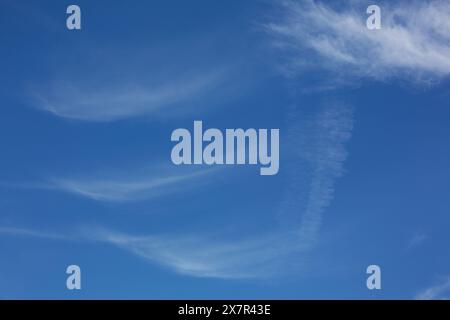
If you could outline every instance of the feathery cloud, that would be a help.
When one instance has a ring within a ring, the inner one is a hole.
[[[86,121],[106,122],[146,115],[156,115],[163,111],[166,116],[186,113],[187,110],[178,104],[187,103],[206,96],[212,90],[217,89],[224,79],[224,71],[214,71],[170,79],[158,84],[150,84],[143,80],[138,82],[124,78],[110,83],[105,83],[100,80],[94,85],[85,82],[82,78],[77,81],[60,80],[44,89],[34,90],[34,103],[41,109],[60,117]]]
[[[268,277],[285,262],[287,257],[297,257],[293,260],[298,262],[298,254],[304,254],[317,243],[323,214],[333,198],[335,180],[343,174],[343,164],[347,155],[345,144],[350,137],[353,123],[352,111],[350,107],[340,104],[324,104],[318,113],[306,117],[295,112],[288,117],[289,124],[288,143],[292,152],[289,156],[290,172],[288,184],[284,200],[279,211],[281,226],[272,228],[263,236],[250,234],[247,239],[240,240],[221,239],[205,234],[186,235],[172,234],[162,235],[136,235],[113,231],[103,228],[95,228],[76,233],[74,237],[65,240],[74,239],[108,243],[141,257],[147,261],[162,265],[178,273],[199,277],[236,278]],[[215,170],[201,170],[179,175],[164,175],[152,180],[142,179],[121,178],[59,179],[52,181],[51,188],[66,191],[100,201],[128,201],[146,198],[185,188],[188,182],[190,188],[196,183],[211,179],[196,179]],[[9,235],[45,237],[45,233],[11,228]],[[59,237],[49,236],[55,240]],[[308,174],[308,179],[302,179]]]
[[[417,300],[445,300],[450,299],[450,277],[445,277],[441,283],[435,286],[426,289],[419,293],[416,297]]]
[[[308,116],[298,111],[290,113],[287,143],[292,146],[297,146],[293,149],[293,154],[289,155],[289,185],[287,189],[278,214],[282,223],[296,230],[300,244],[304,248],[312,247],[317,241],[323,214],[334,196],[334,190],[335,180],[343,175],[344,171],[343,165],[348,155],[344,144],[350,139],[353,126],[353,113],[352,108],[344,104],[330,102],[321,108],[318,112]]]
[[[178,273],[198,277],[231,278],[256,278],[269,276],[271,268],[284,253],[273,245],[279,243],[278,239],[269,235],[261,239],[222,241],[204,235],[186,236],[133,236],[104,229],[93,231],[93,239],[111,244],[135,254],[147,260],[167,267]]]
[[[43,232],[35,230],[29,229],[10,227],[0,227],[0,234],[5,235],[18,236],[22,236],[38,238],[44,239],[55,240],[67,240],[71,239],[69,236],[61,234],[48,232]]]
[[[261,278],[270,275],[274,266],[281,261],[280,259],[288,253],[281,244],[283,240],[276,236],[269,235],[259,239],[225,241],[217,240],[214,236],[196,235],[168,235],[164,236],[156,235],[139,236],[116,232],[105,228],[81,228],[72,233],[62,235],[53,233],[20,228],[0,227],[0,235],[7,236],[18,236],[52,240],[77,241],[92,243],[104,243],[109,244],[136,255],[148,262],[155,263],[181,274],[197,277],[230,278]]]
[[[408,249],[412,249],[413,248],[421,245],[428,240],[429,240],[430,237],[426,234],[421,232],[416,232],[410,239],[408,244],[407,247]]]
[[[132,178],[129,173],[124,177],[114,175],[106,177],[92,178],[62,178],[52,179],[49,184],[44,187],[48,189],[58,190],[83,196],[97,201],[114,202],[122,202],[142,200],[173,193],[178,191],[208,183],[209,179],[200,179],[219,171],[214,169],[204,169],[198,170],[180,173],[174,173],[169,171],[156,173],[149,172],[145,174],[149,178]]]
[[[310,0],[295,1],[291,0],[282,0],[281,4],[282,10],[281,18],[265,26],[277,46],[285,50],[289,54],[290,62],[286,69],[288,73],[295,75],[313,69],[328,71],[330,75],[330,82],[346,82],[350,79],[359,78],[368,78],[378,80],[397,78],[415,82],[424,82],[437,81],[450,74],[450,2],[441,0],[421,1],[401,1],[393,3],[385,1],[380,3],[381,8],[382,30],[369,30],[366,26],[367,15],[365,11],[369,3],[365,1],[351,1],[352,5],[340,3],[334,5],[324,1]]]

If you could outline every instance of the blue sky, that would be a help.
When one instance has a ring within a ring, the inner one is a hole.
[[[445,298],[450,296],[449,215],[450,111],[447,104],[450,96],[450,5],[443,1],[414,1],[378,2],[382,10],[382,30],[370,31],[365,26],[367,2],[356,0],[343,4],[337,1],[134,1],[133,5],[108,1],[76,1],[82,12],[82,31],[67,31],[65,1],[0,1],[0,147],[0,298],[127,299],[212,299],[216,298],[289,299],[331,298],[381,299]],[[280,128],[280,172],[273,176],[260,176],[257,166],[174,166],[170,160],[172,130],[193,127],[193,120],[201,120],[206,128]],[[78,264],[82,271],[82,291],[66,290],[66,266]],[[366,289],[366,268],[373,263],[382,267],[382,291]]]

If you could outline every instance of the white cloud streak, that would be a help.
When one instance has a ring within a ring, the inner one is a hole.
[[[344,104],[330,103],[320,108],[318,112],[308,116],[298,111],[291,113],[288,136],[288,145],[295,145],[294,153],[289,156],[289,186],[286,190],[285,198],[280,207],[279,215],[281,222],[287,225],[290,229],[295,228],[301,248],[306,249],[311,247],[317,242],[323,214],[334,197],[335,180],[343,175],[344,171],[343,165],[347,157],[345,143],[350,139],[353,126],[353,109]],[[304,181],[309,181],[306,186]]]
[[[123,79],[119,82],[105,83],[100,80],[93,85],[82,80],[74,81],[61,80],[45,88],[33,89],[34,103],[41,109],[60,117],[83,121],[106,122],[146,115],[154,116],[158,115],[171,116],[186,113],[186,104],[207,96],[210,90],[217,89],[224,79],[224,71],[215,71],[208,72],[165,80],[161,84],[147,83],[143,80],[139,81]],[[180,106],[181,102],[185,106]]]
[[[417,232],[410,238],[407,248],[410,249],[414,248],[421,245],[428,240],[429,240],[430,237],[426,234],[425,233]]]
[[[418,300],[446,300],[450,299],[450,277],[445,277],[441,283],[435,286],[433,286],[424,290],[418,294],[415,298]]]
[[[350,139],[353,122],[352,110],[348,106],[340,104],[326,104],[308,117],[295,111],[288,116],[289,126],[288,143],[293,153],[289,155],[289,179],[284,200],[279,211],[282,227],[269,230],[264,236],[254,235],[238,241],[235,237],[224,239],[202,233],[190,235],[175,234],[159,235],[134,235],[101,228],[90,228],[63,237],[54,234],[14,228],[0,229],[0,233],[7,235],[26,236],[59,240],[79,240],[108,243],[138,256],[149,262],[159,264],[178,273],[198,277],[235,278],[257,278],[271,276],[280,272],[289,257],[296,257],[307,252],[317,243],[323,214],[333,198],[335,180],[343,174],[343,164],[347,156],[344,144]],[[186,188],[191,188],[195,183],[211,179],[196,179],[203,175],[213,173],[214,169],[177,175],[168,174],[152,179],[110,178],[104,179],[59,179],[52,182],[50,188],[69,192],[100,201],[114,201],[119,202],[143,199]]]
[[[436,81],[450,74],[450,2],[438,0],[426,1],[417,1],[381,2],[382,30],[369,30],[366,26],[367,15],[365,11],[369,3],[365,1],[353,1],[348,4],[340,4],[333,7],[327,1],[304,0],[298,1],[284,0],[281,3],[282,11],[281,18],[264,26],[273,37],[274,43],[288,52],[290,57],[290,63],[286,70],[291,74],[296,75],[310,69],[320,69],[331,72],[330,81],[339,82],[355,78],[367,78],[379,80],[398,78],[415,82]]]
[[[335,179],[339,178],[344,173],[343,164],[347,157],[347,152],[344,145],[350,138],[353,125],[352,111],[349,107],[342,105],[336,105],[323,110],[319,115],[316,123],[317,129],[313,139],[315,140],[311,151],[305,153],[306,160],[311,161],[314,166],[306,210],[303,216],[300,232],[301,238],[312,239],[316,236],[320,226],[323,213],[334,197],[334,189]]]
[[[148,236],[140,236],[125,234],[102,228],[83,228],[72,234],[65,235],[19,228],[0,227],[0,235],[7,236],[18,236],[52,240],[77,241],[92,243],[107,243],[136,255],[151,263],[156,263],[181,274],[197,277],[232,278],[259,278],[266,277],[272,272],[271,268],[276,264],[279,258],[287,253],[281,248],[274,246],[274,244],[280,244],[280,239],[272,236],[267,236],[259,240],[224,241],[216,240],[214,236],[209,237],[196,235],[192,236],[175,236],[171,235],[163,236],[152,235]]]
[[[350,138],[354,119],[350,107],[334,104],[326,106],[308,121],[298,123],[299,117],[295,115],[288,119],[291,127],[289,145],[294,152],[289,186],[280,209],[281,222],[294,228],[294,232],[285,232],[286,229],[271,230],[269,235],[241,240],[218,240],[205,234],[189,235],[149,235],[139,236],[103,229],[92,229],[68,240],[83,240],[108,243],[132,253],[144,259],[167,267],[179,273],[198,277],[243,278],[267,276],[278,264],[282,264],[285,256],[307,251],[317,242],[323,214],[333,198],[335,181],[344,173],[343,166],[347,156],[345,144]],[[41,108],[62,117],[90,121],[111,121],[151,113],[161,108],[193,97],[220,83],[221,76],[201,77],[199,81],[175,81],[151,91],[146,90],[139,86],[123,88],[107,86],[92,90],[87,86],[66,85],[54,88],[41,96]],[[340,46],[345,47],[348,35],[339,40],[339,34],[328,36],[328,28],[337,33],[338,29],[331,26],[327,19],[337,21],[344,16],[347,20],[348,27],[354,29],[356,21],[349,13],[336,13],[312,1],[306,1],[300,4],[289,1],[284,3],[290,13],[281,23],[268,25],[269,31],[300,52],[304,45],[333,62],[328,67],[351,65],[356,74],[361,73],[357,53],[342,51]],[[192,175],[163,177],[150,180],[134,179],[54,179],[51,184],[53,188],[80,195],[99,201],[127,201],[156,195],[165,190],[171,191],[181,183],[197,177],[196,173]],[[0,230],[4,234],[45,238],[45,233],[19,229]],[[307,193],[298,188],[305,172],[310,178]],[[318,43],[313,36],[313,29],[324,23],[318,30],[326,31]],[[302,63],[296,58],[291,69],[294,73]],[[298,166],[300,160],[305,167]],[[49,238],[58,239],[50,234]],[[334,37],[339,42],[333,43]]]
[[[214,237],[200,236],[175,236],[171,235],[163,237],[153,236],[132,236],[103,229],[94,231],[94,239],[112,244],[135,254],[149,261],[168,267],[178,273],[198,277],[233,278],[257,278],[267,276],[273,263],[282,255],[282,251],[275,249],[272,243],[278,243],[273,237],[269,236],[259,240],[227,241],[214,240]]]
[[[352,113],[349,107],[341,105],[330,105],[325,107],[307,121],[297,123],[299,115],[290,117],[290,130],[289,143],[294,145],[294,167],[291,168],[290,181],[280,212],[285,224],[295,228],[294,233],[282,227],[264,235],[242,240],[218,240],[213,236],[202,234],[191,235],[139,236],[112,231],[104,228],[92,228],[77,233],[76,237],[62,237],[54,234],[14,228],[0,228],[0,234],[37,237],[59,240],[83,240],[108,243],[134,254],[148,261],[162,265],[178,273],[198,277],[233,278],[258,278],[273,275],[287,257],[308,251],[314,246],[317,241],[323,213],[333,197],[335,179],[343,175],[343,164],[347,155],[344,144],[350,138],[352,127]],[[200,177],[203,173],[194,172],[186,175],[161,178],[148,181],[114,180],[62,180],[54,181],[55,188],[102,201],[126,201],[168,192],[188,182],[192,188],[191,180]],[[306,196],[299,187],[305,171],[310,172],[311,167],[312,173]],[[307,164],[307,168],[298,165],[300,160]]]
[[[11,227],[0,227],[0,234],[4,235],[17,236],[22,236],[38,238],[44,239],[55,240],[67,240],[71,239],[69,236],[55,233],[37,231],[37,230],[19,228]]]
[[[110,176],[106,178],[64,178],[52,179],[49,184],[44,187],[47,189],[53,189],[75,194],[98,201],[111,202],[122,202],[143,200],[174,193],[174,192],[186,190],[206,183],[210,180],[201,179],[209,175],[218,172],[218,170],[204,168],[202,170],[180,173],[161,172],[156,174],[152,171],[142,175],[149,178],[130,178],[130,173],[127,174],[126,178],[115,176]]]

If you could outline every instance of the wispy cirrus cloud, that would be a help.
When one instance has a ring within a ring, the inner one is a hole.
[[[352,109],[345,105],[332,105],[318,114],[316,122],[316,130],[312,137],[314,141],[308,151],[303,154],[306,160],[312,163],[313,171],[306,209],[303,215],[300,230],[301,238],[307,239],[311,242],[315,238],[320,226],[322,219],[322,214],[329,205],[334,197],[334,190],[335,180],[343,175],[344,171],[343,165],[347,157],[347,152],[344,144],[350,139],[353,126],[353,116]]]
[[[213,236],[201,235],[132,235],[98,227],[85,227],[63,235],[50,232],[38,231],[31,229],[4,227],[0,227],[0,235],[5,236],[31,237],[41,239],[71,241],[91,243],[106,243],[131,253],[151,263],[155,263],[181,274],[197,277],[230,278],[259,278],[266,277],[272,274],[275,266],[282,263],[282,258],[288,254],[286,243],[282,244],[284,240],[275,235],[267,235],[263,238],[235,240],[231,241],[217,239]]]
[[[70,80],[64,79],[55,81],[44,87],[37,89],[33,89],[33,103],[39,108],[60,117],[77,120],[99,122],[106,122],[141,116],[151,115],[155,116],[162,113],[166,116],[186,113],[186,103],[193,102],[208,95],[211,90],[216,90],[223,82],[225,78],[224,70],[212,70],[214,71],[201,72],[182,76],[178,75],[170,79],[165,79],[160,82],[133,79],[124,77],[112,82],[106,82],[100,79],[94,84],[87,82],[82,78],[78,80]],[[180,106],[181,102],[185,106]]]
[[[173,270],[178,273],[198,277],[231,278],[257,278],[270,276],[271,269],[285,253],[277,245],[280,239],[275,236],[268,235],[264,238],[236,240],[217,240],[213,236],[199,235],[137,236],[120,233],[105,229],[95,230],[93,239],[111,244],[137,255],[148,261],[157,263]]]
[[[353,111],[351,107],[345,104],[328,101],[313,114],[307,115],[305,111],[293,110],[289,116],[289,127],[287,135],[287,144],[296,146],[288,157],[289,175],[286,191],[278,213],[281,223],[287,226],[296,233],[301,247],[310,248],[316,243],[319,237],[319,231],[324,213],[334,197],[335,181],[344,174],[344,164],[348,153],[344,144],[351,138],[353,126]]]
[[[441,0],[421,1],[399,1],[394,3],[386,1],[379,3],[382,11],[382,30],[369,30],[366,26],[367,15],[365,11],[370,2],[364,1],[352,1],[348,4],[314,0],[282,0],[281,5],[281,15],[264,26],[273,38],[276,45],[287,52],[290,61],[286,69],[288,73],[296,75],[311,69],[318,69],[330,72],[330,82],[337,83],[356,78],[367,78],[379,80],[394,78],[423,82],[436,81],[450,74],[450,2]]]
[[[26,236],[59,240],[78,240],[108,243],[138,256],[151,263],[155,263],[181,274],[198,277],[231,278],[257,278],[271,276],[278,273],[282,265],[292,257],[307,253],[317,242],[323,214],[333,198],[335,180],[344,173],[343,165],[347,155],[345,144],[351,136],[353,120],[351,107],[339,104],[325,104],[319,112],[307,117],[296,111],[289,115],[289,124],[288,143],[295,146],[289,155],[291,162],[290,173],[285,195],[279,211],[281,225],[270,230],[263,236],[257,235],[250,235],[245,239],[238,240],[234,237],[217,239],[214,235],[202,233],[182,235],[178,234],[156,235],[138,235],[115,231],[104,228],[86,228],[69,236],[61,237],[55,234],[17,228],[0,228],[0,233],[5,235]],[[52,188],[76,194],[100,201],[128,201],[186,188],[185,183],[192,189],[192,182],[205,180],[199,178],[214,171],[209,170],[174,176],[167,175],[161,178],[147,180],[113,179],[61,179],[53,181]]]
[[[43,188],[66,192],[89,198],[97,201],[112,202],[124,202],[144,200],[185,190],[203,185],[211,181],[206,177],[219,171],[214,169],[193,170],[185,171],[176,173],[168,169],[163,170],[158,167],[158,171],[154,170],[143,172],[138,176],[129,172],[126,175],[122,174],[113,174],[103,175],[95,177],[95,174],[85,178],[81,177],[67,178],[57,178],[51,179],[49,183],[44,185]]]
[[[22,236],[38,238],[54,240],[68,240],[72,238],[68,236],[61,234],[48,232],[44,232],[31,229],[18,228],[14,227],[0,227],[0,234],[5,235],[18,236]]]
[[[178,192],[183,192],[204,186],[212,182],[214,178],[218,178],[218,174],[221,172],[220,168],[173,168],[169,166],[156,165],[152,168],[136,168],[129,170],[102,171],[80,174],[67,177],[60,177],[48,178],[44,181],[22,182],[16,182],[0,181],[0,187],[19,189],[32,189],[63,192],[72,194],[102,202],[112,202],[121,203],[146,200],[167,195],[172,195]]]
[[[425,233],[421,232],[416,232],[409,240],[407,247],[409,249],[411,249],[417,247],[421,245],[425,242],[430,239],[429,235]]]
[[[442,279],[441,283],[434,286],[428,288],[417,294],[415,298],[418,300],[446,300],[450,299],[450,277],[446,277]]]
[[[288,116],[288,132],[287,143],[291,146],[288,156],[289,175],[283,201],[278,212],[281,224],[267,230],[264,235],[250,234],[244,239],[233,237],[218,237],[205,233],[153,235],[140,235],[100,228],[86,228],[82,230],[76,230],[70,235],[61,236],[57,234],[17,228],[0,228],[0,234],[14,236],[25,236],[58,240],[100,242],[107,243],[138,256],[151,263],[155,263],[181,274],[198,277],[235,278],[267,277],[280,274],[280,268],[288,268],[288,261],[297,263],[300,257],[313,248],[319,238],[319,232],[324,212],[333,198],[335,181],[344,173],[343,167],[347,154],[345,143],[350,139],[353,122],[352,109],[346,105],[326,103],[317,112],[307,115],[299,110],[293,110]],[[62,179],[54,179],[45,188],[68,192],[99,201],[123,202],[149,198],[182,190],[190,189],[194,186],[214,179],[203,179],[216,171],[203,169],[196,171],[174,174],[169,172],[150,175],[146,180],[141,173],[138,179],[130,178],[130,172],[125,176],[111,174],[101,177]]]

